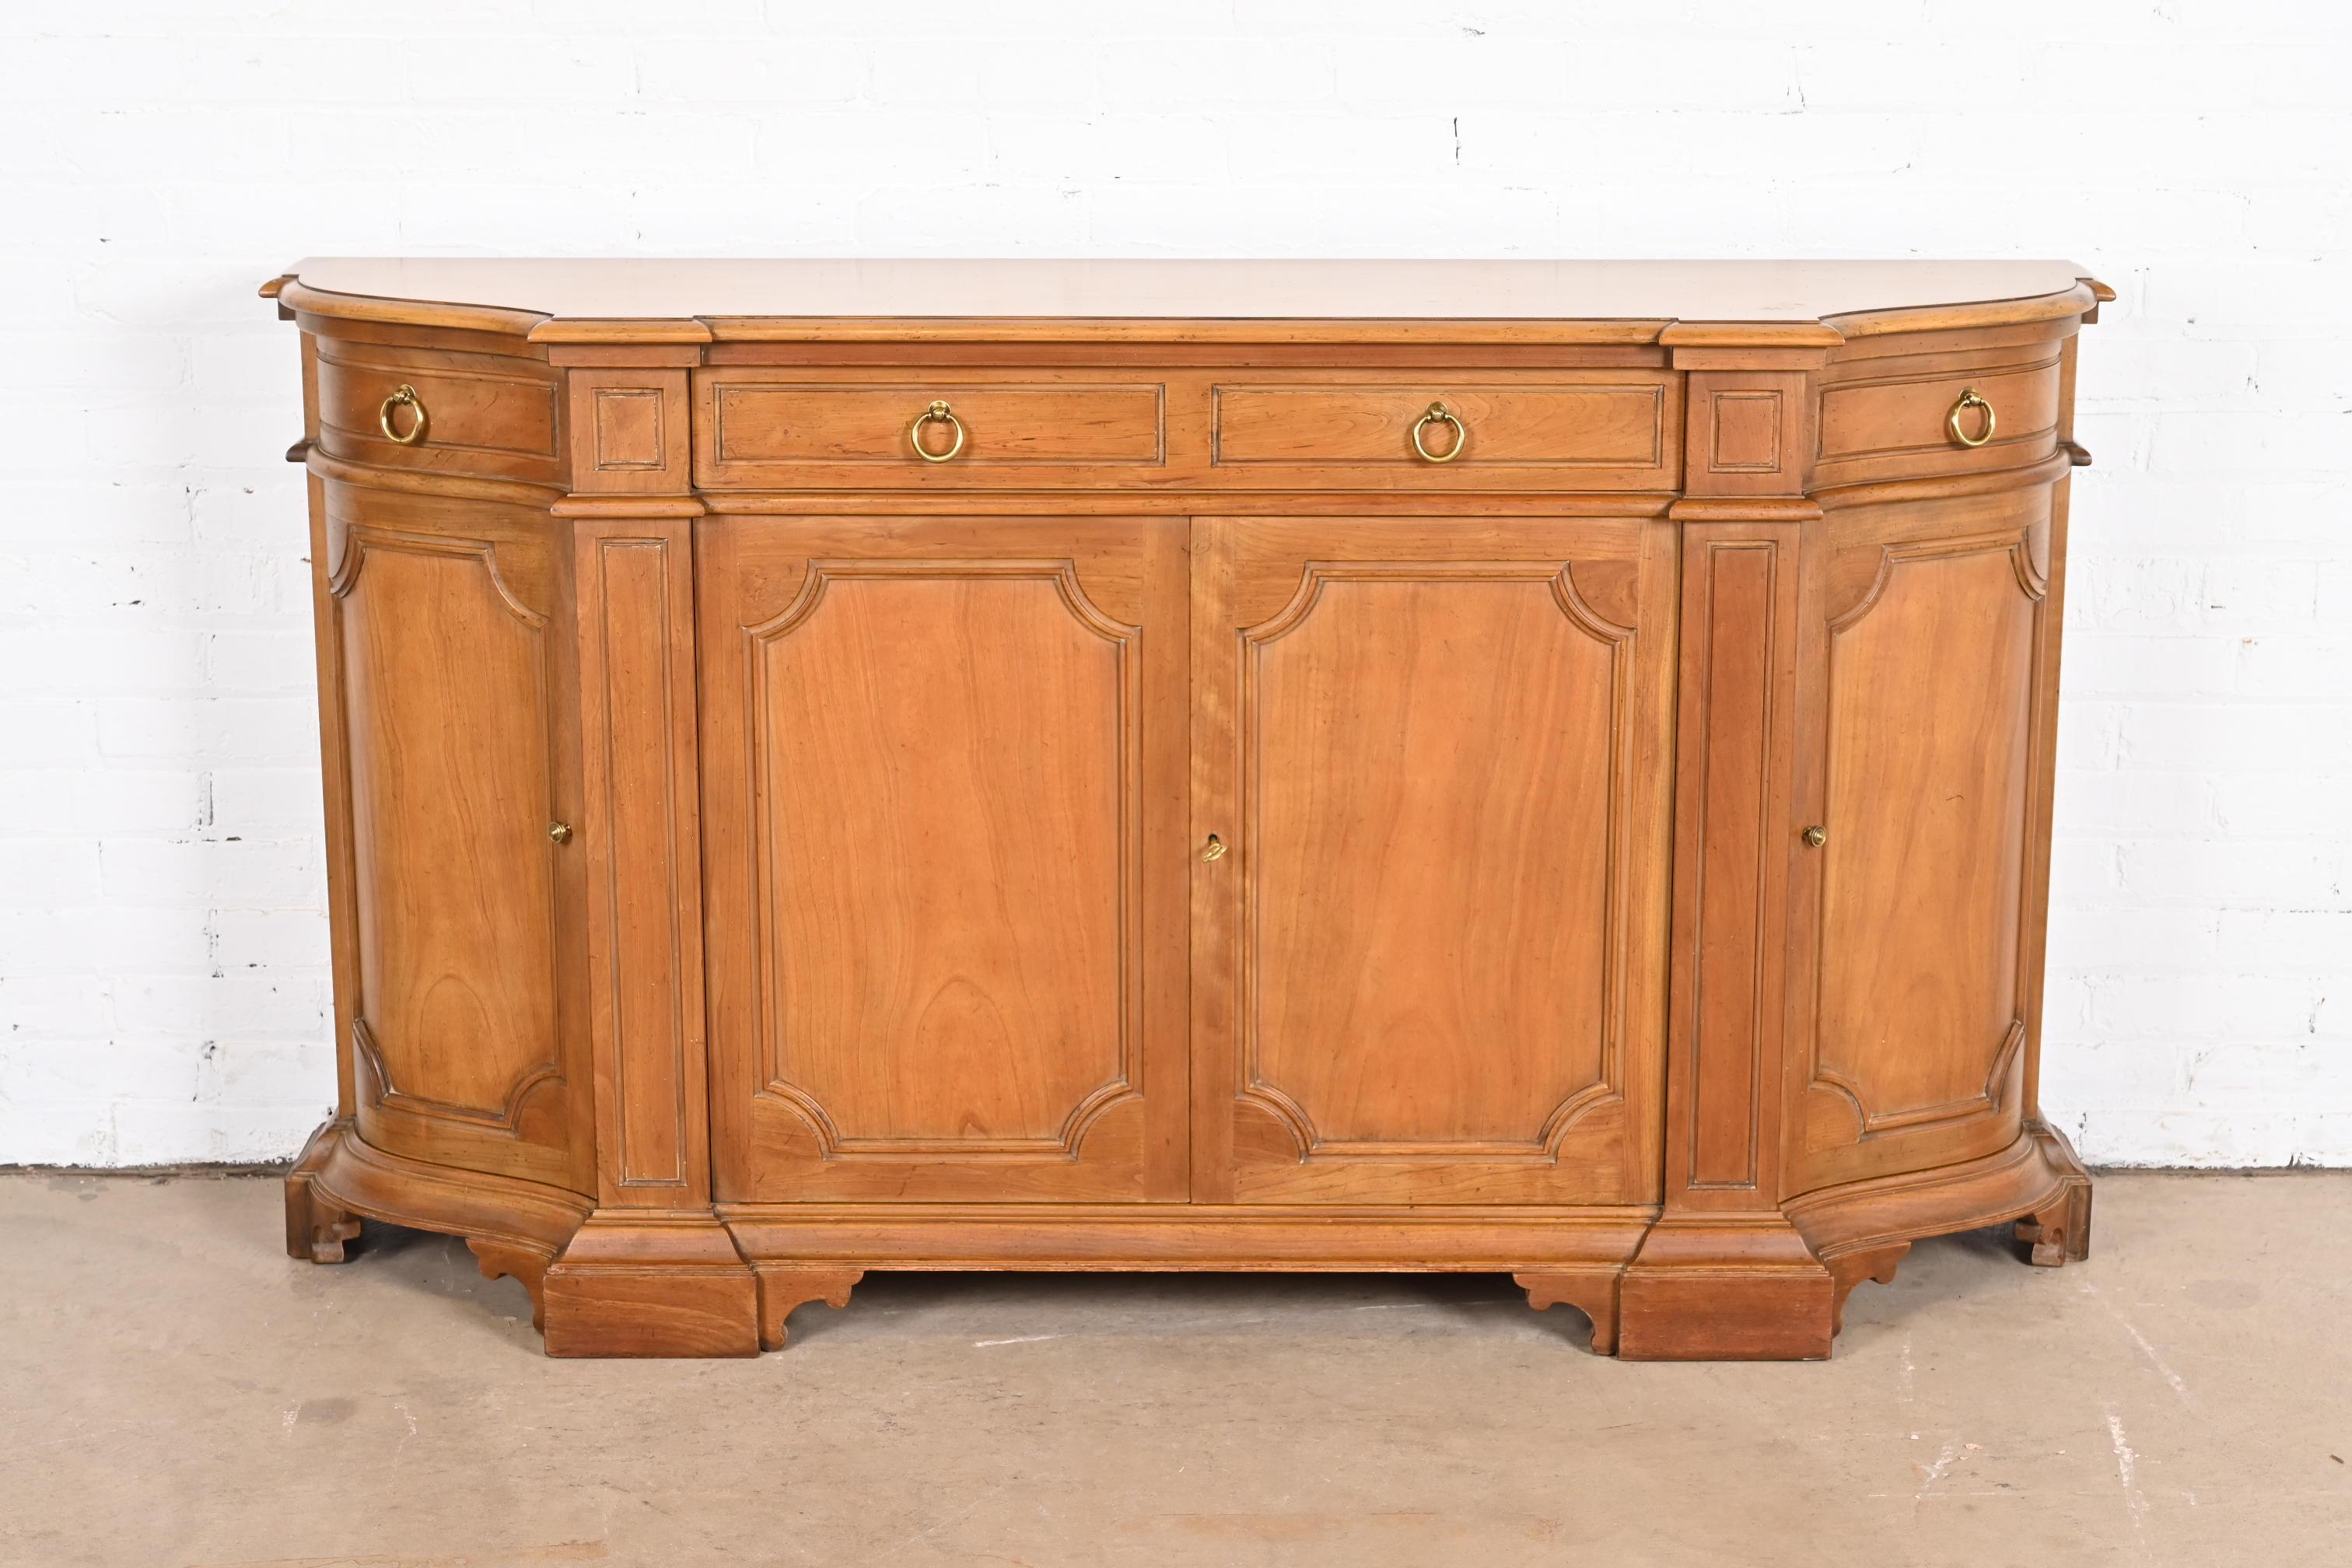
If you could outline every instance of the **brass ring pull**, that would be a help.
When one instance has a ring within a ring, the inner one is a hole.
[[[1228,848],[1217,834],[1210,834],[1200,858],[1204,861],[1212,862],[1221,858],[1226,854]]]
[[[1432,463],[1450,462],[1461,455],[1466,441],[1466,432],[1462,423],[1446,406],[1442,400],[1431,404],[1426,411],[1412,428],[1411,437],[1413,447],[1422,458]],[[1450,446],[1443,454],[1432,452],[1423,440],[1423,430],[1432,424],[1444,424],[1451,426],[1454,437]]]
[[[1961,447],[1972,448],[1986,445],[1994,437],[1997,417],[1991,405],[1971,386],[1964,390],[1948,415],[1947,427],[1951,438]],[[1960,424],[1963,413],[1972,407],[1981,410],[1983,415],[1981,433],[1972,438],[1965,434]]]
[[[952,459],[962,450],[967,434],[946,400],[935,400],[909,426],[909,443],[916,456],[928,462],[942,463]],[[943,452],[934,452],[926,447],[922,439],[923,426],[933,422],[946,423],[954,429],[953,443]]]
[[[420,443],[426,434],[428,416],[425,406],[413,385],[403,384],[383,401],[379,410],[380,426],[385,437],[398,444],[411,446]],[[404,405],[413,410],[414,418],[406,434],[400,434],[394,426],[394,410]]]

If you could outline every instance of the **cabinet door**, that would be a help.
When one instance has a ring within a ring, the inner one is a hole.
[[[1491,520],[1200,520],[1194,532],[1194,1196],[1207,1202],[1582,1204],[1645,1201],[1656,1194],[1664,1006],[1675,581],[1673,525],[1606,517]]]
[[[572,704],[566,592],[544,512],[519,507],[399,496],[328,483],[321,622],[329,699],[323,705],[330,852],[334,867],[339,1007],[352,1058],[355,1119],[369,1144],[425,1161],[583,1188],[589,1185],[589,1079],[578,989],[583,960],[578,858],[558,847],[548,829],[577,797],[576,756],[555,716]]]
[[[1181,1199],[1184,1183],[1184,531],[1178,520],[731,517],[707,521],[698,533],[714,1166],[719,1197],[734,1201]]]
[[[1972,500],[1833,510],[1807,541],[1801,592],[1800,741],[1794,783],[1798,824],[1790,832],[1790,1087],[1787,1159],[1789,1193],[1972,1159],[2008,1147],[2021,1133],[2027,1060],[2038,1022],[2041,957],[2037,891],[2046,877],[2049,710],[2053,700],[2056,622],[2049,589],[2051,492],[2047,488]],[[1823,843],[1808,848],[1798,829],[1822,826]]]

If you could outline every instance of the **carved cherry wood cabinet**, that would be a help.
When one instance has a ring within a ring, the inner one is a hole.
[[[2053,755],[2076,335],[2109,292],[2066,264],[769,263],[312,261],[264,289],[300,328],[334,941],[341,1106],[288,1179],[289,1248],[333,1262],[365,1215],[457,1234],[533,1293],[551,1354],[725,1354],[782,1344],[788,1313],[882,1268],[1492,1270],[1591,1316],[1596,1350],[1644,1358],[1826,1356],[1846,1293],[1926,1235],[2011,1220],[2037,1264],[2084,1255],[2090,1184],[2036,1100]]]

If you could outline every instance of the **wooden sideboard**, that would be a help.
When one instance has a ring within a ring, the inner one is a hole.
[[[2091,1186],[2036,1095],[2057,681],[2077,331],[2112,294],[2066,263],[527,262],[317,260],[264,287],[300,335],[331,907],[340,1103],[287,1180],[289,1251],[337,1262],[365,1216],[454,1234],[530,1289],[550,1354],[732,1354],[782,1344],[787,1315],[879,1269],[1494,1270],[1591,1319],[1594,1349],[1633,1358],[1825,1357],[1848,1292],[1924,1236],[2011,1221],[2033,1263],[2084,1256]]]

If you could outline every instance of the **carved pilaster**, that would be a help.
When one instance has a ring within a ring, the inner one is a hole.
[[[1813,343],[1675,343],[1675,364],[1688,371],[1685,497],[1673,510],[1683,524],[1683,582],[1664,1209],[1620,1289],[1619,1354],[1631,1359],[1820,1357],[1828,1355],[1837,1296],[1832,1275],[1780,1211],[1787,893],[1796,731],[1799,565],[1804,531],[1821,513],[1801,493],[1811,464]]]
[[[1687,523],[1684,542],[1684,594],[1675,841],[1666,1199],[1672,1208],[1748,1210],[1777,1207],[1787,842],[1793,752],[1798,524],[1791,522]]]
[[[689,489],[686,369],[646,361],[690,357],[691,350],[603,351],[620,363],[597,363],[597,350],[559,350],[567,372],[573,495],[554,509],[572,523],[583,806],[573,835],[586,868],[587,952],[596,1123],[598,1207],[545,1276],[545,1335],[550,1354],[752,1354],[758,1337],[753,1277],[710,1207],[694,646],[694,521],[703,510]]]

